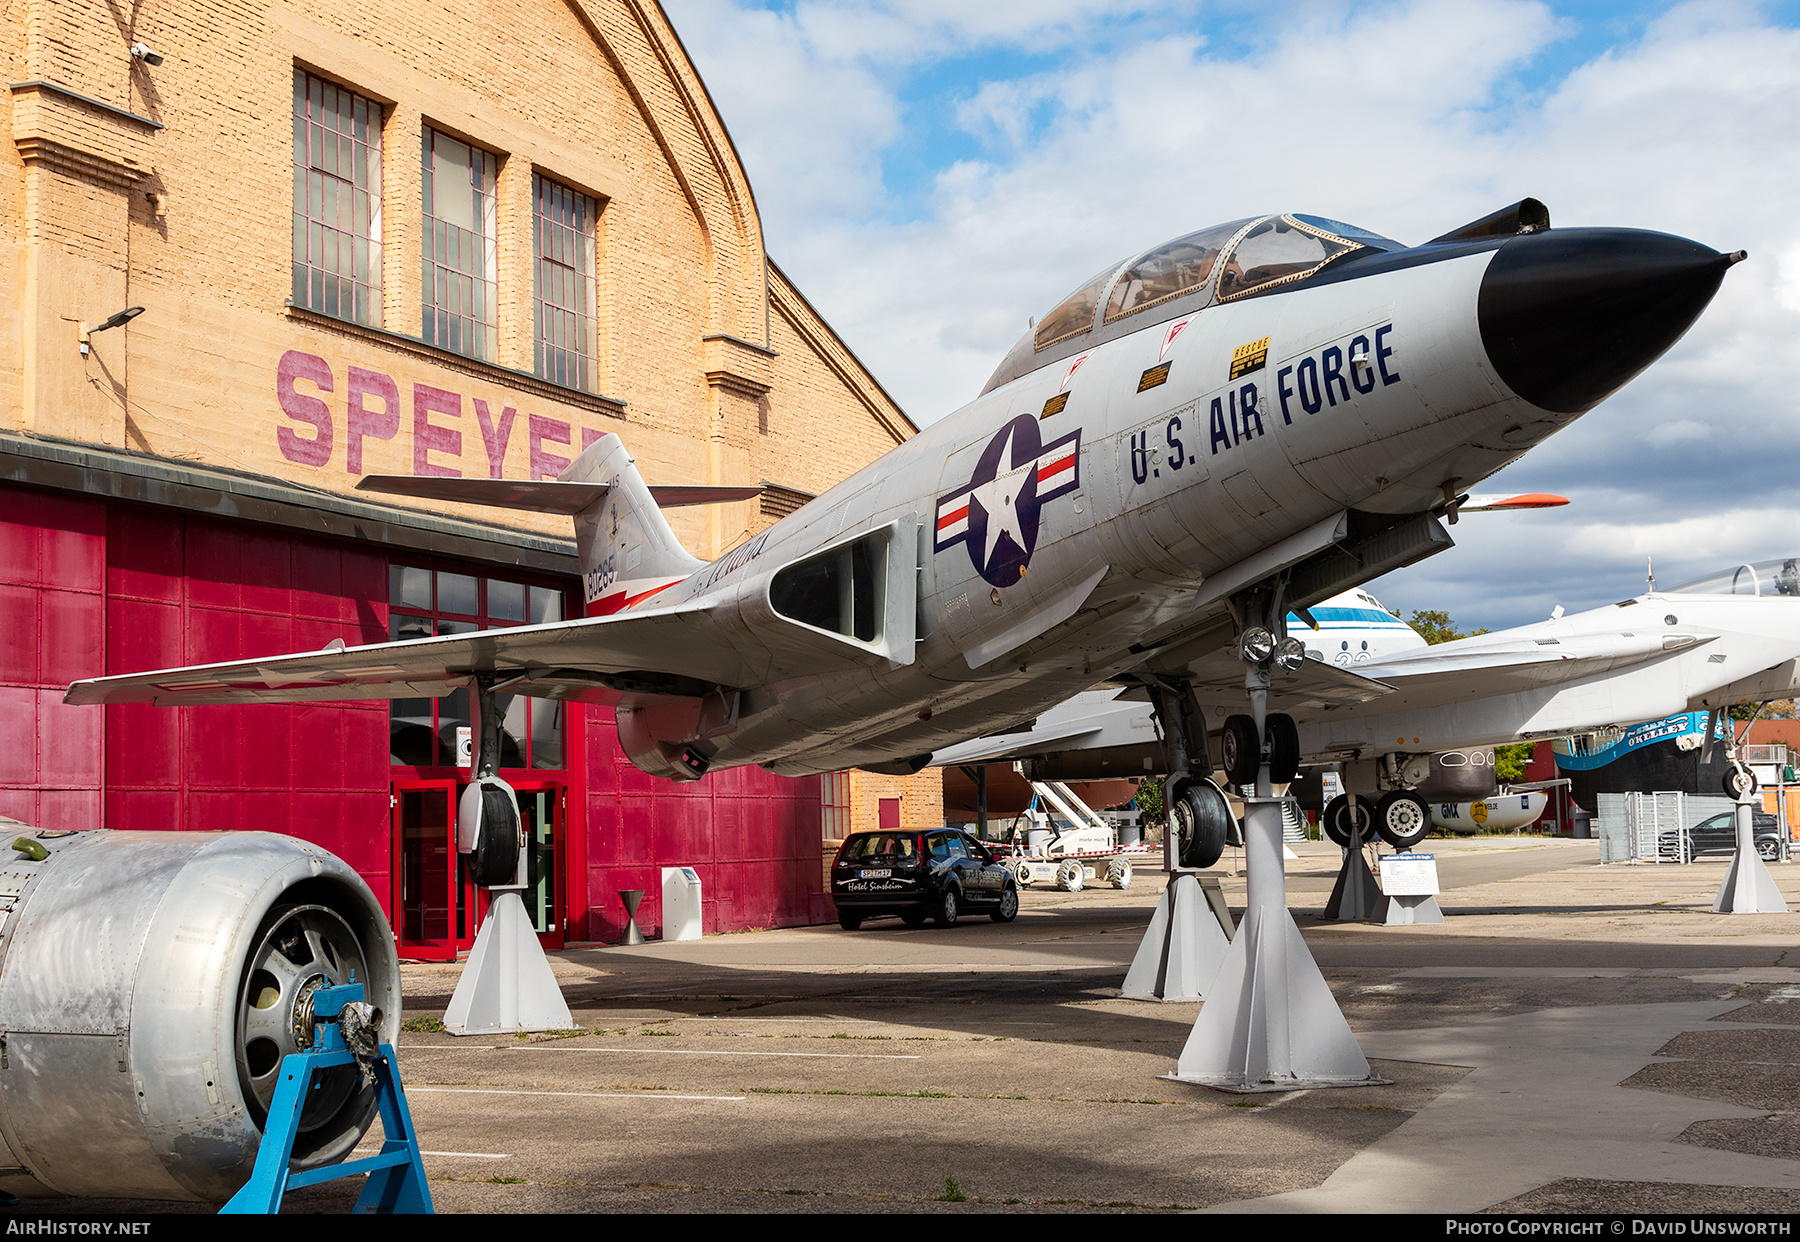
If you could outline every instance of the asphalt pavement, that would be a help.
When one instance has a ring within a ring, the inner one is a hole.
[[[1339,858],[1331,846],[1304,845],[1288,870],[1295,918],[1376,1072],[1392,1084],[1242,1097],[1167,1080],[1200,1006],[1123,1000],[1118,989],[1162,886],[1143,870],[1129,890],[1026,891],[1017,921],[910,929],[883,918],[852,934],[834,926],[710,936],[696,942],[571,949],[552,958],[579,1030],[459,1040],[437,1029],[459,968],[408,965],[401,1068],[439,1211],[475,1212],[1492,1212],[1800,1212],[1800,914],[1714,915],[1709,909],[1725,865],[1599,867],[1595,843],[1486,838],[1428,843],[1439,859],[1445,924],[1392,928],[1318,918]],[[294,1193],[290,1211],[343,1210],[355,1188],[341,1182]],[[1771,866],[1790,902],[1800,907],[1800,862]],[[1227,858],[1219,870],[1234,910],[1244,894]]]

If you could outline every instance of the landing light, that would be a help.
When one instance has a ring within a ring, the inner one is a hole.
[[[1274,654],[1276,647],[1275,636],[1268,630],[1259,626],[1253,626],[1244,631],[1240,639],[1239,648],[1240,658],[1251,663],[1261,663],[1270,659]]]
[[[1297,638],[1290,637],[1281,640],[1276,649],[1274,659],[1277,666],[1286,672],[1293,672],[1300,668],[1306,659],[1306,649],[1303,641]]]

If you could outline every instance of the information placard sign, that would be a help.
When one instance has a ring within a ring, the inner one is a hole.
[[[1382,892],[1388,897],[1436,895],[1440,890],[1434,854],[1385,854],[1380,860]]]

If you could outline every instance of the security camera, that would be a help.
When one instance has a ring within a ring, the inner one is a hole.
[[[129,50],[133,58],[141,60],[151,67],[159,67],[164,63],[165,57],[152,49],[142,42],[133,42]]]

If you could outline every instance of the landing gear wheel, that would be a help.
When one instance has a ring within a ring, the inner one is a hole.
[[[1377,821],[1375,805],[1365,796],[1344,794],[1333,799],[1326,806],[1320,820],[1322,829],[1330,840],[1344,848],[1350,848],[1353,828],[1360,828],[1361,842],[1366,845],[1372,839]]]
[[[1085,865],[1077,861],[1070,860],[1062,863],[1058,868],[1056,880],[1058,888],[1071,893],[1082,891],[1087,878]]]
[[[1284,713],[1274,713],[1266,717],[1267,733],[1270,749],[1270,780],[1272,784],[1287,784],[1292,782],[1298,774],[1301,757],[1297,728],[1292,717]]]
[[[1250,716],[1238,714],[1228,717],[1224,723],[1221,741],[1221,760],[1229,783],[1236,785],[1248,784],[1255,781],[1261,758],[1261,744],[1256,732],[1254,721]]]
[[[954,926],[957,920],[959,900],[957,891],[953,888],[946,888],[940,899],[935,919],[936,924],[940,927],[946,928]]]
[[[1727,771],[1722,780],[1723,789],[1728,796],[1736,799],[1756,792],[1758,784],[1755,774],[1745,768],[1734,767]]]
[[[1384,795],[1377,804],[1375,814],[1376,828],[1381,838],[1400,851],[1408,851],[1426,836],[1431,826],[1429,811],[1423,801],[1410,791],[1394,790]]]
[[[474,846],[469,855],[469,875],[476,886],[510,885],[516,877],[520,851],[520,818],[516,795],[510,787],[499,781],[483,781],[480,785],[481,812],[480,823]]]
[[[1179,865],[1186,868],[1204,869],[1216,863],[1225,848],[1227,834],[1234,822],[1229,805],[1221,789],[1210,780],[1193,780],[1180,788],[1169,806],[1170,830],[1175,833],[1178,847],[1177,858]]]
[[[841,928],[848,931],[858,930],[862,924],[863,919],[861,915],[840,911],[838,917],[838,921]]]
[[[1124,890],[1129,888],[1133,877],[1131,860],[1121,857],[1115,857],[1109,861],[1106,871],[1106,879],[1115,889]]]
[[[1008,884],[1003,890],[998,907],[990,913],[990,919],[997,923],[1007,923],[1015,920],[1019,906],[1019,896],[1016,888]]]
[[[928,917],[927,912],[921,909],[906,909],[899,914],[903,924],[909,927],[919,927],[924,925]]]
[[[241,983],[236,1026],[236,1061],[246,1109],[259,1127],[264,1123],[278,1085],[283,1057],[302,1050],[296,1035],[311,1036],[311,995],[316,990],[370,977],[356,934],[337,912],[321,904],[276,905],[262,922]],[[353,1149],[375,1114],[378,1099],[373,1085],[362,1086],[355,1066],[340,1066],[318,1071],[303,1107],[293,1154],[296,1169],[332,1161]]]

